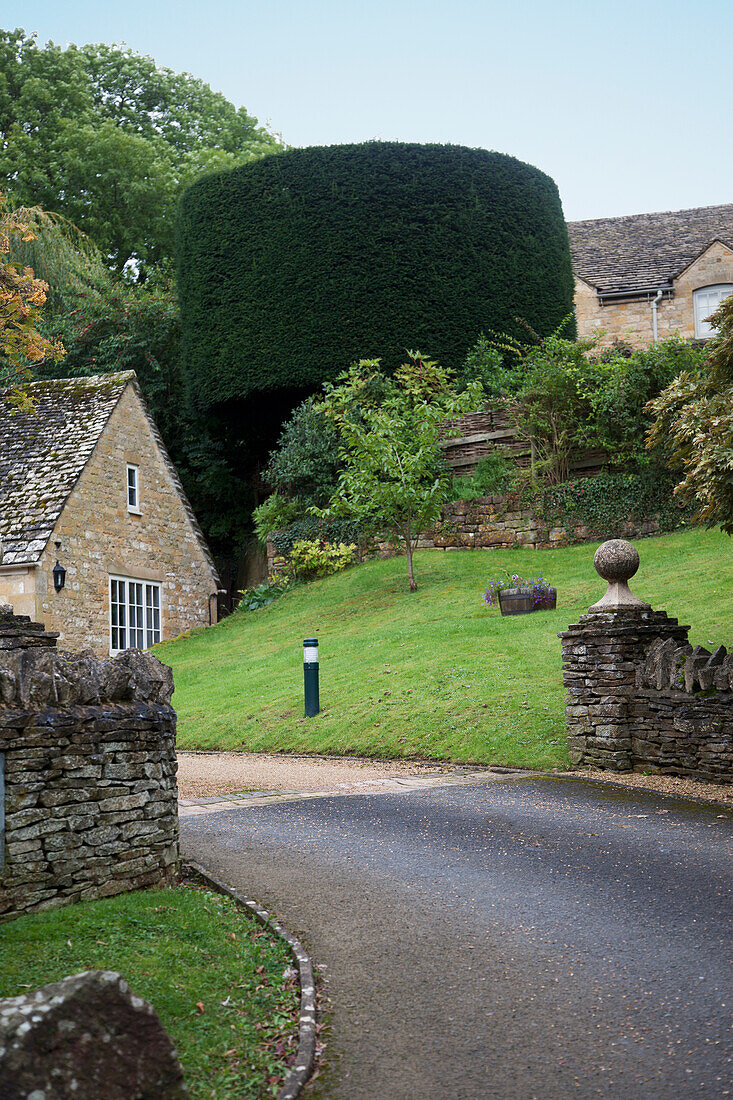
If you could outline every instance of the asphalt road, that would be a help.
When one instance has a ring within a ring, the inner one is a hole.
[[[184,854],[202,863],[273,911],[298,936],[327,974],[332,1023],[326,1070],[307,1093],[310,1097],[368,1100],[559,1100],[596,1097],[679,1100],[733,1096],[733,810],[585,781],[551,778],[514,779],[400,794],[329,797],[242,809],[186,819],[181,823]]]

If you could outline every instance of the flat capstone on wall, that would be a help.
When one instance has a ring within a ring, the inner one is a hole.
[[[596,570],[610,583],[607,594],[560,637],[562,644],[563,674],[567,694],[566,725],[571,764],[620,771],[636,769],[685,776],[718,783],[733,783],[733,656],[722,645],[713,652],[688,644],[688,628],[662,611],[655,611],[631,593],[627,583],[639,567],[639,555],[633,546],[623,540],[610,540],[595,551]]]
[[[132,650],[106,661],[87,653],[72,656],[56,650],[56,635],[0,606],[0,773],[4,788],[4,815],[0,808],[0,921],[25,912],[169,882],[178,873],[179,857],[175,738],[176,716],[170,704],[173,688],[172,671],[150,654]]]

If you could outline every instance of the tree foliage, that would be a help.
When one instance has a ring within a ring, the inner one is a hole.
[[[298,407],[285,425],[264,474],[265,481],[277,492],[286,494],[290,498],[296,498],[302,503],[301,511],[311,505],[324,506],[331,496],[339,475],[339,436],[335,424],[326,414],[323,405],[314,398],[309,398]]]
[[[365,144],[290,150],[282,155],[199,180],[183,195],[178,218],[178,263],[186,371],[194,399],[203,409],[285,391],[314,392],[360,356],[381,356],[387,374],[395,370],[412,342],[433,348],[440,361],[456,367],[483,328],[516,331],[516,315],[524,316],[541,335],[551,332],[572,309],[573,288],[567,232],[555,183],[544,173],[507,155],[454,146],[370,142]]]
[[[232,471],[225,443],[212,434],[208,422],[188,406],[180,365],[180,324],[175,291],[169,273],[164,269],[154,269],[143,285],[127,285],[120,280],[109,278],[83,294],[66,296],[49,314],[45,330],[64,343],[68,353],[61,367],[46,366],[46,373],[75,377],[126,370],[135,370],[144,395],[208,540],[219,557],[236,558],[248,531],[252,498],[249,490]]]
[[[709,526],[719,525],[727,534],[733,534],[733,294],[719,306],[711,319],[719,333],[708,346],[704,360],[698,368],[682,371],[649,407],[655,418],[648,437],[648,447],[662,456],[669,466],[682,477],[674,491],[684,501],[695,501],[699,508],[698,518]]]
[[[174,210],[181,190],[204,172],[238,165],[282,147],[276,137],[257,125],[257,120],[196,78],[156,66],[154,61],[124,47],[103,45],[39,46],[34,36],[20,29],[0,32],[0,180],[16,205],[35,205],[61,213],[95,241],[109,261],[121,270],[129,259],[147,265],[172,254]]]
[[[23,265],[11,256],[11,245],[14,240],[27,245],[35,240],[31,222],[24,211],[4,211],[4,197],[0,194],[0,390],[5,400],[16,406],[28,405],[28,401],[23,392],[22,383],[32,377],[32,367],[46,360],[59,361],[65,356],[65,349],[60,341],[47,339],[39,330],[49,285],[36,276],[32,267]]]
[[[328,507],[319,514],[328,517],[345,516],[396,534],[406,547],[410,591],[416,590],[412,555],[419,536],[440,518],[441,508],[449,497],[450,481],[441,450],[441,426],[445,418],[475,409],[484,397],[480,385],[474,382],[460,394],[455,392],[451,373],[417,352],[408,352],[408,361],[399,368],[392,381],[379,379],[384,395],[381,401],[372,399],[375,377],[380,375],[380,360],[361,360],[326,390],[325,409],[336,425],[341,439],[340,453],[343,464],[337,487]]]

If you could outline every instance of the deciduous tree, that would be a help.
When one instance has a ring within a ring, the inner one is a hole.
[[[38,331],[49,285],[37,277],[31,267],[22,265],[11,257],[11,243],[14,237],[29,245],[34,239],[34,234],[28,221],[18,211],[3,212],[4,199],[0,194],[0,388],[6,401],[18,406],[29,404],[21,384],[31,378],[31,366],[47,359],[59,360],[66,354],[61,342],[49,340]]]
[[[719,525],[727,534],[733,534],[733,294],[720,305],[711,318],[719,333],[711,342],[700,369],[683,371],[649,407],[656,417],[648,438],[648,446],[660,452],[670,467],[680,472],[681,479],[675,491],[682,499],[699,503],[699,519],[709,526]]]
[[[324,516],[347,516],[398,535],[406,550],[410,591],[416,591],[412,554],[419,536],[437,520],[449,495],[450,479],[444,463],[441,446],[441,425],[445,419],[479,407],[484,394],[479,383],[472,383],[459,395],[453,388],[451,372],[417,352],[409,352],[407,362],[397,370],[393,380],[379,378],[379,360],[362,360],[326,390],[325,408],[337,426],[341,439],[342,473],[328,508],[317,513]]]
[[[113,266],[120,270],[132,259],[139,267],[173,254],[173,214],[181,189],[212,168],[231,168],[283,147],[278,138],[257,124],[257,120],[196,78],[156,66],[155,62],[124,47],[103,45],[69,46],[65,49],[51,42],[42,47],[21,29],[0,32],[0,179],[15,205],[36,204],[63,214],[93,238]]]

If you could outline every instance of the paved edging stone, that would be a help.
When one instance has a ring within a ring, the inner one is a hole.
[[[237,808],[300,800],[384,794],[404,794],[412,791],[459,785],[470,785],[478,782],[505,780],[509,778],[532,778],[544,773],[515,769],[496,767],[487,769],[428,777],[409,776],[367,781],[354,785],[348,789],[278,791],[274,790],[241,792],[193,799],[179,799],[179,818],[232,810]]]
[[[187,860],[184,866],[213,889],[230,897],[241,906],[249,911],[258,923],[285,942],[298,969],[301,993],[299,1029],[299,1042],[295,1067],[289,1072],[284,1084],[277,1096],[277,1100],[296,1100],[312,1073],[315,1061],[316,1047],[316,992],[312,961],[297,938],[290,933],[262,907],[214,875],[211,871],[195,861]]]

